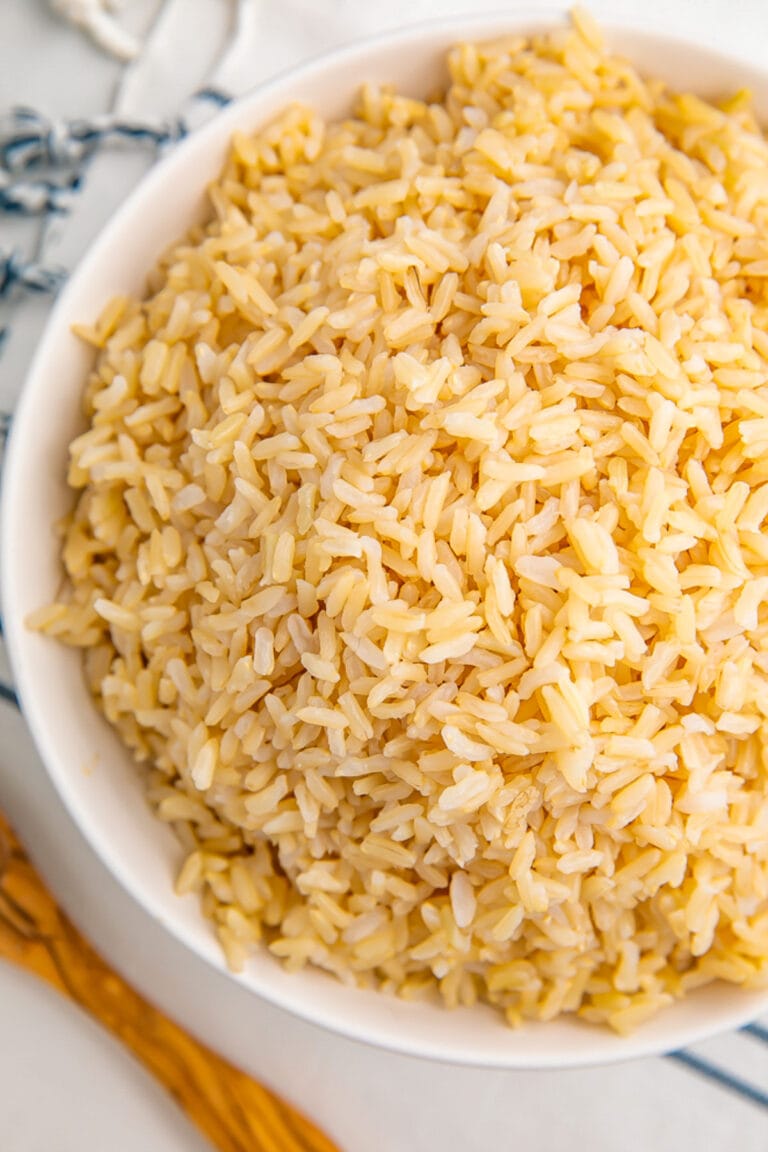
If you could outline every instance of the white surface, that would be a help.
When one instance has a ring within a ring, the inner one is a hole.
[[[199,213],[206,185],[218,170],[233,132],[264,124],[291,100],[306,102],[331,119],[346,114],[362,77],[421,96],[444,81],[444,54],[453,43],[466,38],[490,39],[513,27],[525,33],[541,29],[540,17],[456,20],[379,40],[372,46],[346,50],[266,86],[230,108],[172,152],[113,219],[71,279],[52,316],[17,409],[4,483],[3,592],[8,642],[27,719],[56,786],[84,834],[121,883],[146,910],[218,971],[225,971],[222,954],[193,897],[181,902],[173,893],[172,877],[179,864],[179,850],[171,834],[149,812],[130,756],[96,711],[80,672],[81,655],[25,628],[26,615],[55,597],[60,580],[59,539],[51,528],[71,503],[64,483],[68,443],[78,431],[82,384],[91,356],[71,332],[73,324],[93,321],[111,295],[141,292],[146,273],[172,236],[185,232]],[[667,1051],[740,1024],[768,1008],[768,992],[751,993],[725,985],[710,985],[662,1012],[627,1038],[566,1018],[513,1031],[503,1027],[497,1013],[481,1007],[447,1013],[436,1005],[406,1002],[349,988],[312,969],[289,976],[267,952],[258,952],[236,984],[244,1006],[242,1028],[225,1039],[224,1053],[247,1065],[250,1058],[247,990],[347,1035],[412,1054],[479,1065],[515,1068],[577,1066]],[[711,97],[749,83],[762,109],[768,113],[768,78],[674,41],[635,32],[612,35],[613,44],[643,68]],[[196,998],[185,1004],[184,1018],[196,1023]]]
[[[135,1152],[140,1148],[160,1152],[211,1152],[208,1144],[201,1139],[165,1094],[116,1041],[52,989],[30,975],[0,961],[0,1002],[3,1017],[0,1032],[0,1136],[3,1152],[103,1152]]]
[[[252,1041],[250,1067],[309,1111],[349,1150],[472,1152],[494,1146],[519,1144],[529,1152],[545,1152],[570,1146],[575,1136],[598,1151],[701,1148],[725,1152],[737,1145],[746,1152],[764,1152],[768,1131],[765,1115],[667,1063],[647,1060],[606,1070],[539,1074],[492,1073],[440,1067],[359,1047],[310,1027],[266,1005],[252,1002],[248,1015]],[[202,976],[199,960],[181,958],[180,948],[107,878],[97,876],[90,851],[65,815],[29,746],[21,722],[13,715],[0,718],[0,803],[9,810],[50,879],[97,943],[111,952],[137,983],[146,985],[160,966],[168,975],[154,986],[165,1006],[177,1015]],[[371,5],[324,2],[309,6],[289,2],[273,4],[252,57],[252,70],[274,68],[327,43],[360,32],[363,24],[396,23],[405,10],[414,18],[436,3],[390,4],[381,13]],[[61,90],[69,103],[77,102],[78,83],[88,86],[84,64],[91,51],[72,42],[64,54],[56,34],[50,43],[58,58],[72,63],[40,80],[47,43],[38,42],[34,69],[3,35],[0,48],[9,57],[0,82],[4,95],[15,76],[14,98],[27,98],[31,72],[38,101],[47,94],[54,105]],[[662,23],[680,28],[695,9],[697,39],[760,53],[768,17],[756,4],[741,3],[734,13],[726,3],[695,4],[679,2]],[[242,1006],[229,981],[206,976],[206,1001],[198,1006],[198,1026],[224,1044],[240,1022]],[[743,1061],[755,1084],[768,1081],[767,1051],[748,1040],[727,1038],[706,1045],[705,1054],[721,1060]],[[26,349],[16,342],[1,364],[4,396],[10,396],[25,361]],[[71,252],[77,250],[99,220],[80,211],[62,233]],[[612,17],[662,18],[662,4],[613,3]],[[124,171],[115,168],[112,197],[118,199]],[[129,942],[140,932],[145,946],[138,954]],[[39,18],[30,8],[27,29]]]

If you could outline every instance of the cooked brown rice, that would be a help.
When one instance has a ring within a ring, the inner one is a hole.
[[[87,431],[71,445],[70,483],[80,494],[64,538],[67,593],[32,622],[84,651],[88,680],[105,714],[146,769],[150,803],[177,831],[186,852],[177,889],[198,892],[233,968],[262,944],[293,970],[312,963],[346,980],[414,997],[437,987],[448,1005],[490,1001],[512,1022],[573,1012],[625,1031],[676,997],[717,978],[752,986],[768,973],[768,536],[768,147],[744,94],[716,106],[641,79],[627,62],[605,53],[590,19],[578,14],[571,29],[454,48],[446,97],[432,103],[364,88],[354,119],[328,124],[309,108],[292,107],[256,136],[236,136],[226,168],[210,189],[211,221],[166,253],[143,301],[116,299],[85,337],[101,350],[86,392]]]

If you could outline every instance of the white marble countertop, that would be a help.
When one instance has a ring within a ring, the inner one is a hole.
[[[768,1046],[753,1034],[731,1034],[695,1047],[689,1058],[703,1062],[707,1077],[676,1059],[649,1059],[602,1069],[539,1073],[504,1073],[439,1066],[362,1047],[318,1030],[265,1004],[258,1011],[258,1073],[266,1082],[312,1115],[347,1152],[483,1152],[491,1148],[520,1148],[528,1152],[558,1152],[575,1144],[600,1152],[733,1152],[764,1152],[768,1146],[768,1110],[738,1090],[741,1083],[768,1098]],[[241,51],[224,52],[236,8],[234,0],[126,0],[125,19],[135,31],[154,28],[145,56],[128,70],[48,14],[45,0],[0,0],[0,114],[12,105],[30,105],[52,116],[89,116],[115,107],[139,116],[174,117],[197,88],[212,79],[235,93],[305,56],[373,30],[444,12],[506,7],[498,0],[481,6],[468,0],[257,0],[240,6],[252,21]],[[56,891],[97,942],[109,900],[114,934],[130,936],[144,915],[113,882],[95,888],[88,879],[94,863],[89,849],[65,813],[32,748],[20,715],[0,699],[0,807],[7,811]],[[46,224],[43,238],[38,222],[0,216],[0,244],[30,255],[43,243],[45,259],[71,268],[92,236],[152,160],[150,152],[127,151],[97,157],[71,215]],[[589,5],[598,16],[661,27],[768,64],[768,7],[759,0],[608,0]],[[0,307],[0,326],[8,329],[0,361],[0,410],[11,410],[50,303],[43,297]],[[164,956],[170,973],[176,970],[180,947],[155,925],[140,924],[156,956]],[[23,1152],[38,1145],[20,1129],[2,1137],[3,1152]],[[151,1134],[136,1111],[134,1148],[152,1147]],[[222,982],[214,998],[216,1012],[235,1011]],[[10,684],[10,673],[0,643],[0,683]],[[159,998],[173,1012],[173,989],[169,986]],[[195,961],[186,960],[186,979],[195,979]],[[4,1089],[0,1086],[0,1126],[2,1130]],[[0,1068],[4,1031],[0,1023]],[[718,1074],[737,1083],[715,1082]]]

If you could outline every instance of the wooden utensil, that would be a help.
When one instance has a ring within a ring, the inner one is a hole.
[[[86,1010],[112,1032],[167,1089],[188,1116],[220,1152],[337,1152],[335,1146],[309,1121],[282,1100],[192,1038],[151,1005],[106,964],[57,907],[4,817],[0,812],[0,957],[34,972]]]

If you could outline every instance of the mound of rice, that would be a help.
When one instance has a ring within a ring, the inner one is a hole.
[[[143,301],[117,299],[85,336],[101,350],[86,392],[87,431],[71,445],[70,484],[80,492],[64,538],[67,591],[32,622],[84,651],[87,676],[102,709],[146,769],[148,798],[186,849],[177,888],[199,893],[233,968],[263,945],[293,970],[312,963],[346,980],[414,997],[437,987],[447,1005],[492,1002],[513,1022],[571,1012],[625,1031],[686,991],[718,978],[751,986],[768,974],[768,536],[768,148],[744,95],[718,107],[641,80],[629,64],[606,53],[590,20],[577,14],[574,26],[537,39],[461,45],[449,54],[450,87],[435,103],[364,89],[354,118],[332,124],[297,106],[253,137],[238,137],[211,195],[211,222],[166,253]]]

